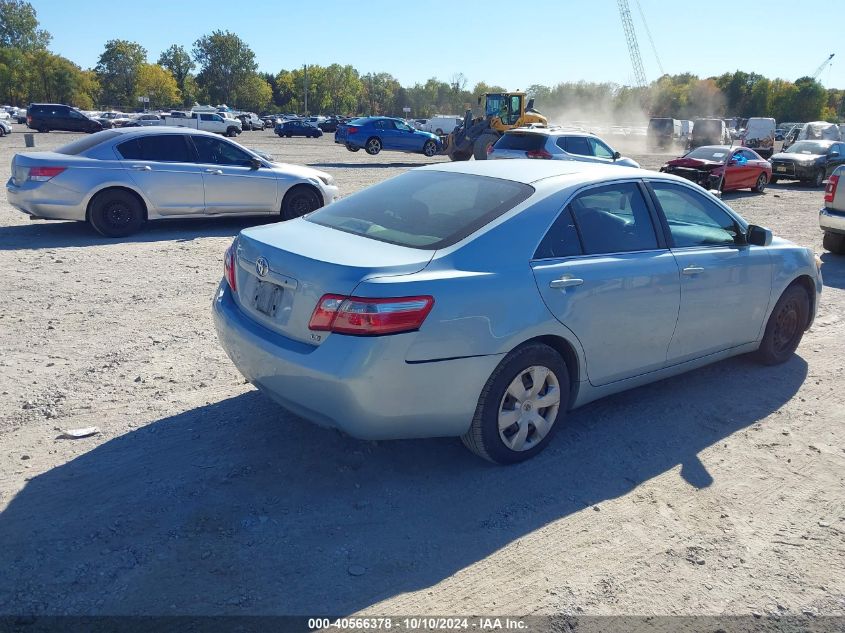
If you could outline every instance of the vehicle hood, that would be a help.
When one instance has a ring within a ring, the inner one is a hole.
[[[272,169],[276,172],[305,179],[319,179],[321,176],[325,178],[332,179],[328,173],[306,166],[286,163],[274,162],[272,164]]]
[[[780,160],[781,161],[791,162],[808,163],[822,160],[826,158],[824,155],[793,153],[780,152],[780,153],[775,154],[771,157],[770,161]]]
[[[714,161],[690,158],[679,158],[667,162],[666,167],[677,167],[697,169],[711,170],[719,167],[723,167],[725,163]]]

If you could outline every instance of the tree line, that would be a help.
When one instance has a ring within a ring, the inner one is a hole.
[[[471,87],[460,72],[445,81],[435,78],[406,87],[387,72],[362,74],[349,64],[313,65],[271,73],[259,72],[255,56],[248,44],[233,32],[217,30],[196,40],[190,50],[174,43],[152,63],[141,43],[118,39],[107,41],[95,67],[88,70],[49,50],[50,34],[39,27],[35,9],[25,0],[0,0],[0,100],[13,105],[25,105],[31,102],[62,102],[84,109],[138,109],[140,97],[147,97],[151,108],[189,107],[195,103],[226,104],[246,111],[353,114],[388,114],[402,116],[408,107],[411,117],[427,117],[437,113],[461,114],[484,93],[505,90],[500,86],[480,82]],[[770,116],[779,121],[845,120],[845,90],[827,89],[808,76],[793,82],[740,71],[715,77],[702,78],[690,73],[662,76],[643,89],[614,84],[583,81],[525,87],[541,111],[598,114],[620,121],[641,119],[643,114],[687,119],[702,116]]]

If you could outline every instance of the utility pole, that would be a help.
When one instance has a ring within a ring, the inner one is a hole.
[[[308,83],[307,68],[307,64],[304,64],[303,69],[304,67],[304,112],[307,116],[308,112]]]

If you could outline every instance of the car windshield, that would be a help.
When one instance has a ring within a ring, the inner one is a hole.
[[[685,158],[713,161],[716,162],[725,162],[729,149],[725,147],[718,147],[706,146],[704,147],[700,147],[692,151],[685,155]]]
[[[672,119],[652,119],[649,123],[648,127],[656,131],[669,131],[674,129],[674,123]]]
[[[789,147],[785,153],[815,154],[813,155],[826,155],[828,150],[828,146],[822,143],[811,141],[799,141]]]
[[[476,231],[528,198],[535,191],[531,186],[507,180],[466,174],[431,171],[412,171],[373,186],[318,210],[307,216],[307,221],[381,241],[408,247],[433,250],[450,246]]]
[[[58,153],[68,155],[78,155],[104,142],[121,135],[121,132],[110,130],[104,130],[79,139],[54,150]]]

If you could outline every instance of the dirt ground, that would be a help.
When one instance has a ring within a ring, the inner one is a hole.
[[[603,400],[573,412],[546,451],[528,463],[503,469],[471,456],[456,439],[365,443],[314,426],[285,412],[246,385],[217,344],[210,317],[211,296],[222,273],[222,253],[247,220],[156,223],[127,240],[105,240],[83,224],[34,222],[0,199],[0,444],[0,614],[503,614],[845,614],[845,358],[845,258],[823,254],[824,293],[816,323],[790,362],[767,368],[741,357]],[[428,161],[418,155],[349,153],[327,136],[313,140],[277,138],[269,131],[244,133],[238,140],[287,161],[314,165],[333,174],[345,195]],[[771,186],[764,195],[728,193],[725,200],[747,218],[822,254],[817,218],[823,192],[791,184]],[[0,142],[0,180],[7,181],[12,155],[24,147],[21,125]],[[102,433],[85,439],[57,439],[60,430],[97,425]],[[36,134],[39,150],[71,141],[73,134]],[[634,154],[646,168],[658,168],[666,156]]]

